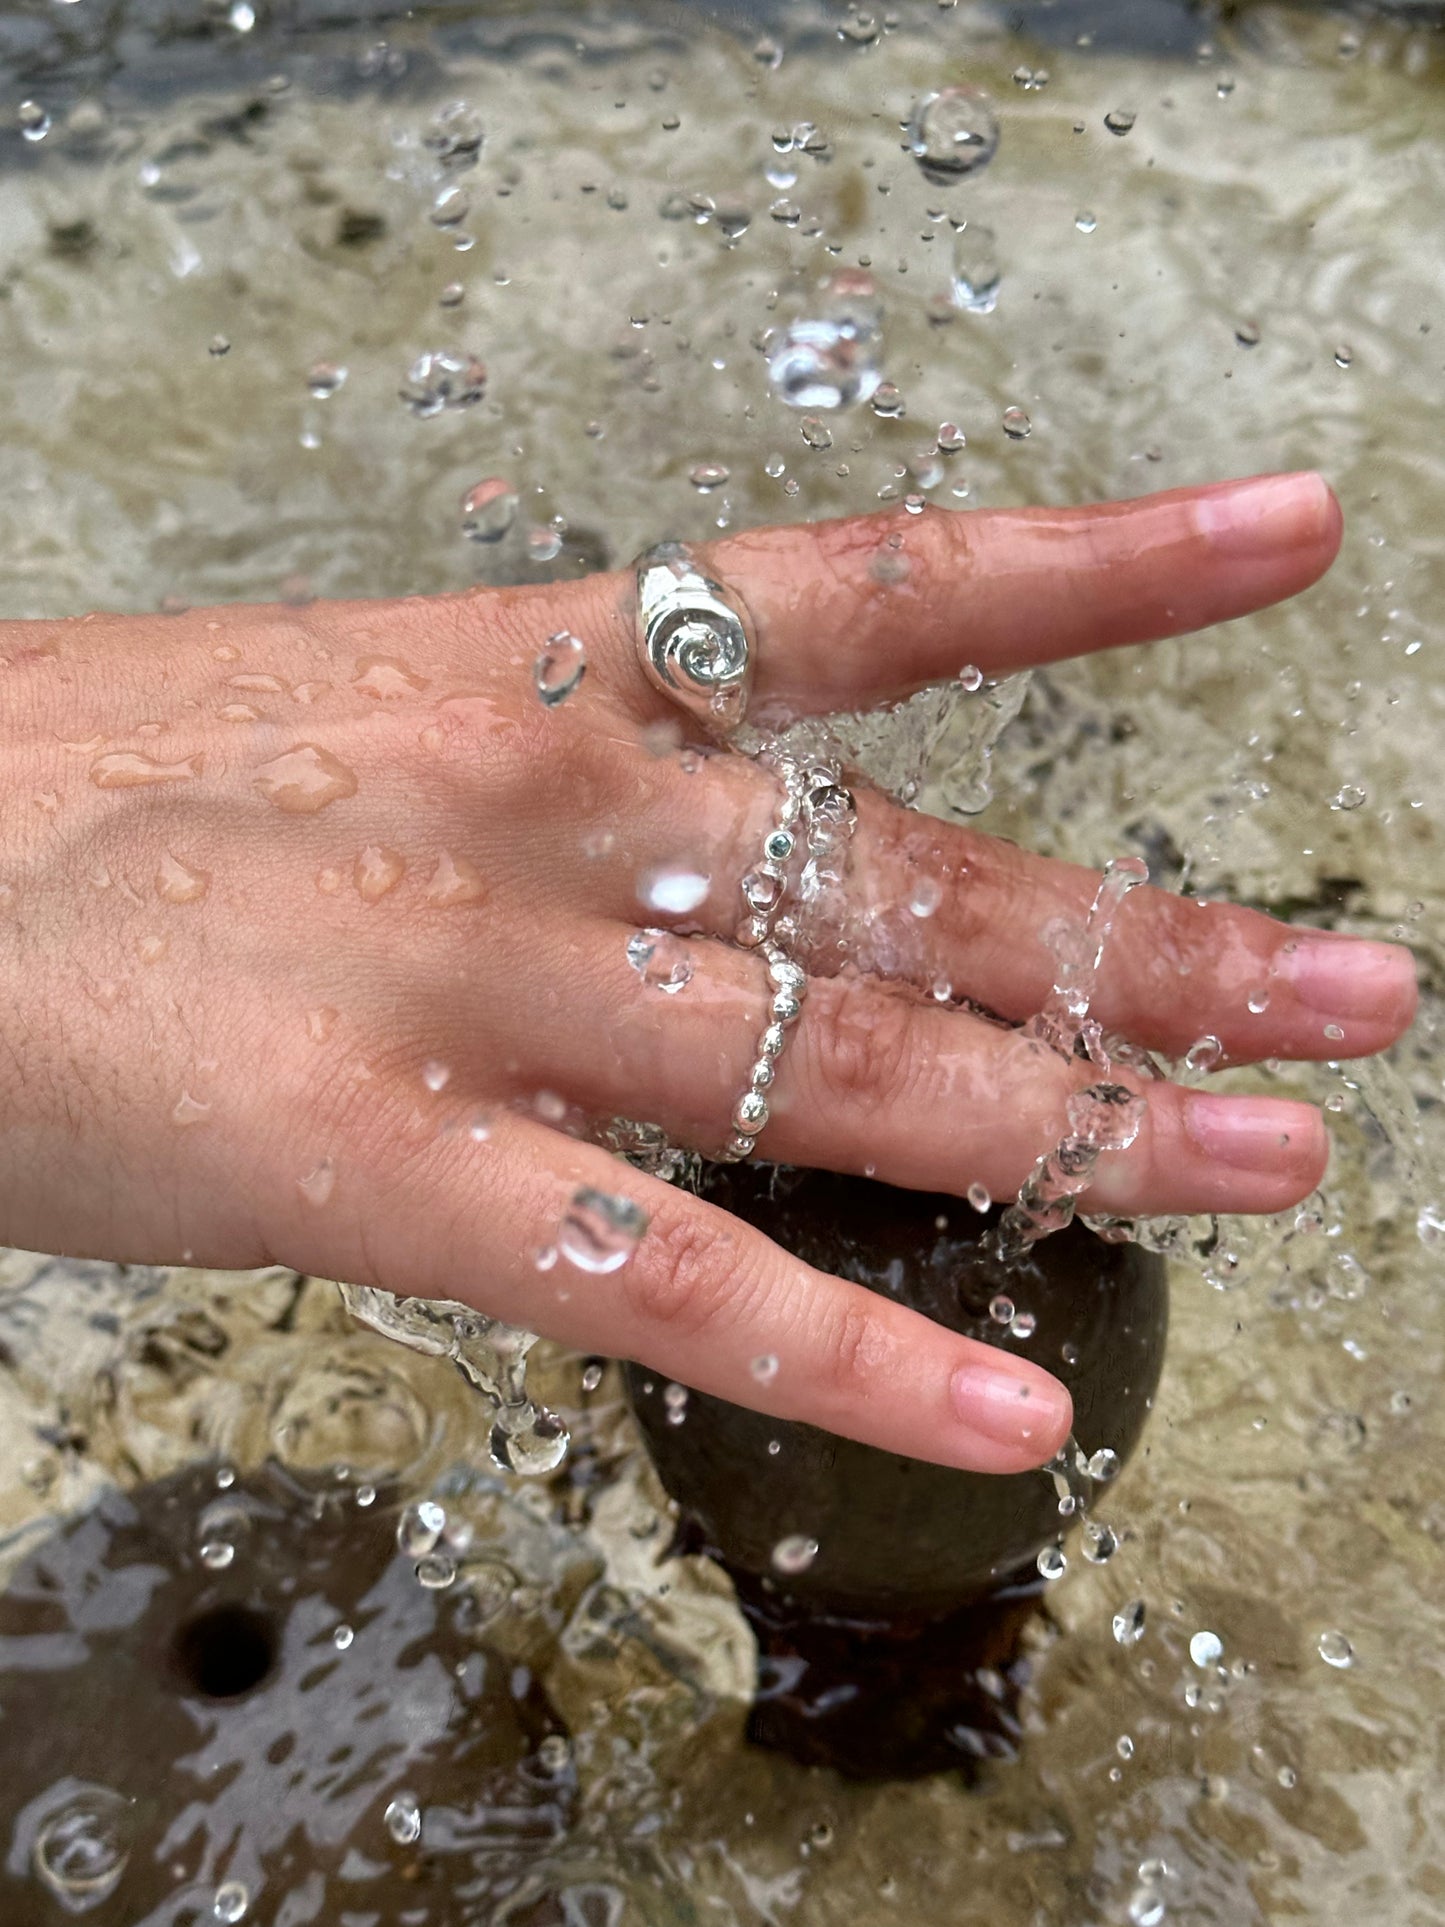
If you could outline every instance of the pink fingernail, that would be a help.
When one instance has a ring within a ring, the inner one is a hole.
[[[1198,528],[1231,556],[1279,552],[1290,547],[1316,543],[1330,520],[1340,515],[1333,493],[1318,473],[1306,472],[1250,478],[1204,491],[1193,504]]]
[[[1036,1367],[1010,1368],[984,1363],[967,1363],[956,1368],[950,1385],[954,1411],[967,1427],[993,1443],[1028,1456],[1038,1452],[1034,1463],[1041,1463],[1059,1446],[1072,1421],[1072,1402],[1066,1388]]]
[[[1298,1164],[1302,1149],[1316,1147],[1324,1135],[1323,1119],[1311,1105],[1281,1100],[1192,1092],[1184,1099],[1183,1115],[1186,1131],[1195,1144],[1212,1159],[1238,1169],[1258,1171]]]
[[[1343,937],[1309,935],[1287,942],[1276,956],[1275,969],[1304,1005],[1324,1016],[1389,1020],[1415,999],[1416,969],[1412,952],[1400,946]]]

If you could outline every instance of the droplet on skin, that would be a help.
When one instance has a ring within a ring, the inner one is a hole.
[[[361,693],[380,701],[396,701],[420,694],[429,687],[429,683],[403,662],[393,657],[375,655],[358,658],[350,685]]]
[[[314,814],[338,800],[353,796],[358,788],[355,773],[327,750],[317,745],[302,743],[257,767],[252,784],[277,808],[287,814]]]
[[[346,880],[346,873],[340,866],[328,865],[322,867],[316,874],[315,883],[319,893],[329,895],[338,895]]]
[[[566,630],[561,630],[550,636],[534,662],[534,684],[538,697],[547,708],[557,707],[574,693],[582,681],[587,668],[585,647],[580,639]]]
[[[266,673],[243,673],[227,678],[227,686],[249,693],[276,694],[286,694],[286,685],[276,676]]]
[[[173,1122],[179,1126],[189,1126],[205,1122],[209,1117],[212,1109],[210,1102],[197,1099],[184,1089],[171,1112]]]
[[[981,1214],[990,1210],[992,1201],[989,1190],[982,1183],[974,1182],[967,1188],[966,1197],[971,1207]]]
[[[557,1246],[560,1255],[577,1268],[593,1274],[607,1274],[622,1268],[631,1258],[648,1225],[648,1213],[632,1199],[585,1186],[574,1192],[559,1227]]]
[[[234,703],[221,706],[217,712],[218,719],[234,723],[252,723],[260,720],[260,712],[250,705],[243,703]]]
[[[686,945],[669,932],[650,929],[635,933],[629,940],[626,949],[627,960],[648,987],[670,995],[678,993],[691,981],[694,971],[692,956]]]
[[[663,865],[644,871],[638,880],[638,897],[648,909],[665,914],[684,915],[698,908],[706,899],[710,886],[710,878],[683,865]]]
[[[171,763],[158,762],[134,752],[114,752],[97,758],[90,767],[90,779],[95,786],[104,790],[138,787],[189,780],[201,774],[204,763],[203,755],[199,754]]]
[[[94,1003],[107,1014],[113,1013],[125,994],[125,986],[123,982],[111,979],[87,979],[85,983],[86,992]]]
[[[297,684],[290,691],[292,701],[309,706],[330,691],[331,685],[328,681],[312,680]]]
[[[152,965],[163,959],[169,949],[169,939],[163,935],[147,934],[138,940],[136,947],[138,957],[143,964]]]
[[[322,1158],[311,1171],[297,1179],[297,1188],[308,1203],[318,1207],[326,1206],[333,1194],[336,1178],[336,1170],[332,1159]]]
[[[438,1060],[429,1060],[423,1067],[422,1080],[429,1091],[439,1093],[444,1089],[450,1080],[451,1074],[450,1067]]]
[[[770,1384],[776,1379],[779,1368],[779,1360],[775,1354],[761,1354],[752,1360],[750,1366],[751,1375],[759,1384]]]
[[[943,898],[942,884],[932,876],[922,876],[915,879],[908,898],[908,908],[912,915],[920,919],[930,918],[941,905]]]
[[[202,900],[208,893],[211,881],[210,873],[188,865],[169,851],[164,851],[158,864],[155,882],[156,894],[164,901],[174,904],[185,904]]]
[[[444,849],[439,855],[434,871],[423,888],[423,896],[427,902],[440,907],[452,907],[484,902],[488,893],[483,878],[474,864],[465,857],[454,856]]]
[[[354,879],[357,892],[366,903],[375,903],[396,887],[406,873],[406,862],[396,850],[374,844],[367,844],[357,856],[354,867]]]
[[[334,1007],[322,1006],[306,1012],[306,1030],[308,1038],[311,1042],[319,1044],[328,1040],[331,1035],[338,1017],[338,1012]]]

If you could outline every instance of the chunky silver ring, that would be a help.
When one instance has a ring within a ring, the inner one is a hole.
[[[738,727],[746,712],[756,651],[751,619],[738,600],[699,569],[687,547],[680,542],[664,542],[643,553],[636,565],[639,617],[639,647],[643,670],[654,687],[714,729],[725,733]]]

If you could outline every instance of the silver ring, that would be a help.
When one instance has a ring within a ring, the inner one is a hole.
[[[756,651],[751,620],[743,606],[721,584],[703,574],[682,542],[663,542],[643,553],[636,565],[639,617],[639,649],[644,672],[654,687],[714,729],[726,732],[738,727],[746,712]]]
[[[769,992],[767,1022],[758,1040],[747,1082],[730,1116],[731,1132],[718,1158],[723,1162],[740,1162],[755,1154],[757,1138],[771,1118],[769,1092],[776,1075],[776,1065],[801,1014],[808,987],[807,973],[788,947],[798,938],[798,918],[785,907],[789,892],[797,892],[806,902],[828,884],[841,883],[857,808],[836,764],[822,760],[804,764],[787,754],[775,753],[768,760],[782,789],[773,827],[765,835],[761,860],[740,880],[744,915],[734,934],[738,946],[758,952],[766,964]]]

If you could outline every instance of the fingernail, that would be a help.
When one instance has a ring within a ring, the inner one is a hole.
[[[1302,1004],[1324,1016],[1389,1019],[1397,1014],[1402,1002],[1413,1002],[1416,985],[1416,969],[1413,954],[1402,946],[1336,936],[1303,936],[1284,945],[1276,957],[1275,972],[1288,983]]]
[[[1318,540],[1329,522],[1340,513],[1332,492],[1321,476],[1313,471],[1251,478],[1222,485],[1201,494],[1194,503],[1198,529],[1232,556],[1259,554]]]
[[[992,1442],[1028,1457],[1031,1463],[1042,1463],[1058,1446],[1072,1422],[1072,1401],[1064,1386],[1036,1367],[1017,1369],[984,1363],[967,1363],[955,1369],[950,1387],[955,1413],[969,1429]]]
[[[1311,1105],[1274,1099],[1191,1092],[1184,1102],[1183,1115],[1186,1131],[1195,1144],[1213,1160],[1243,1170],[1265,1170],[1284,1164],[1297,1162],[1301,1147],[1315,1144],[1323,1135],[1323,1120]]]

